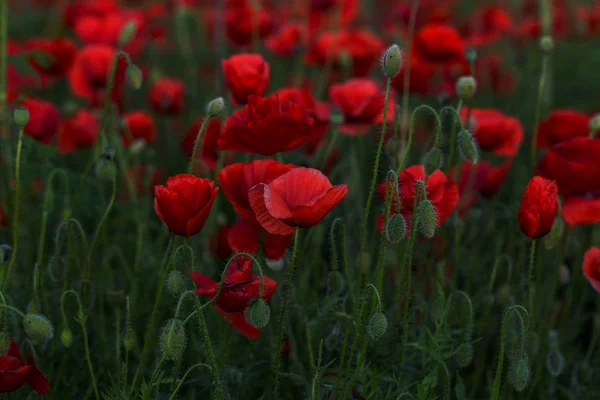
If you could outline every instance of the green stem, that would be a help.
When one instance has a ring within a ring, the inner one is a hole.
[[[422,110],[427,110],[431,112],[434,116],[436,120],[437,127],[436,136],[436,144],[440,141],[442,127],[440,117],[435,109],[427,105],[420,105],[414,109],[411,115],[409,130],[409,135],[407,144],[404,150],[403,156],[401,161],[398,166],[397,171],[397,175],[399,175],[405,165],[412,143],[413,136],[414,130],[414,126],[417,114]]]
[[[199,328],[207,358],[208,358],[214,380],[215,390],[215,398],[218,400],[223,400],[225,397],[221,382],[221,376],[218,369],[218,365],[215,357],[213,348],[203,312],[201,308],[200,303],[197,297],[195,297],[196,312],[194,313],[197,315]]]
[[[275,352],[272,365],[273,373],[273,398],[279,400],[279,381],[281,352],[281,346],[283,339],[284,324],[285,314],[287,309],[292,287],[295,266],[300,232],[298,227],[296,229],[290,265],[290,269],[288,273],[283,300],[283,302],[278,315],[277,328],[277,332],[275,342]]]
[[[178,385],[175,389],[173,393],[171,395],[168,400],[175,400],[177,393],[185,381],[190,372],[191,372],[194,368],[202,366],[208,368],[210,371],[211,367],[207,364],[201,363],[199,363],[190,367],[183,376]]]
[[[148,384],[145,392],[143,398],[143,400],[147,400],[152,390],[152,386],[153,386],[160,369],[161,366],[165,358],[163,357],[162,356],[156,366],[151,378]]]
[[[412,64],[412,57],[410,56],[412,53],[413,38],[415,29],[417,13],[419,8],[419,0],[414,0],[412,4],[411,13],[409,19],[409,24],[406,50],[405,54],[407,54],[403,78],[403,85],[402,106],[401,111],[402,115],[400,123],[404,125],[408,118],[409,97],[410,79],[410,75]],[[406,135],[407,131],[405,125],[402,130],[402,143],[406,143]],[[409,139],[409,141],[412,141],[412,133]]]
[[[196,157],[196,153],[204,131],[207,124],[211,117],[207,116],[206,116],[203,121],[196,137],[194,144],[192,155],[188,165],[188,169],[187,172],[188,174],[192,174],[194,164],[195,164]]]
[[[452,167],[454,163],[455,147],[456,147],[455,143],[456,139],[456,124],[453,115],[452,119],[452,123],[450,141],[449,157],[448,161],[447,170],[449,171]],[[464,100],[460,99],[457,105],[456,110],[456,114],[458,114],[458,121],[462,124],[460,116],[460,111],[462,107],[463,101]]]
[[[532,281],[533,277],[534,263],[535,258],[536,242],[535,238],[531,243],[529,258],[528,278],[527,283],[527,292],[526,292],[528,300],[527,304],[528,304],[531,311],[533,314],[533,296],[532,292],[534,288]]]
[[[541,105],[541,100],[543,96],[544,89],[546,77],[546,73],[548,61],[548,57],[545,53],[542,57],[542,68],[539,81],[538,89],[536,106],[535,111],[534,123],[531,147],[531,166],[534,168],[537,162],[536,154],[537,140],[539,128],[540,113]]]
[[[5,304],[0,304],[0,308],[6,309],[14,312],[18,314],[23,318],[25,318],[25,314],[16,308]]]

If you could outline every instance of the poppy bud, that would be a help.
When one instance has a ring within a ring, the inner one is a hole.
[[[367,329],[369,336],[375,341],[380,339],[385,333],[387,329],[387,323],[388,325],[387,318],[382,313],[378,312],[374,314],[370,318]]]
[[[473,348],[472,344],[467,342],[460,345],[456,355],[456,359],[458,366],[462,368],[466,367],[471,364],[473,357]]]
[[[564,356],[558,350],[553,350],[548,353],[546,360],[546,368],[548,372],[551,376],[555,378],[559,376],[562,372],[564,368],[565,361],[564,360]]]
[[[45,316],[38,314],[27,314],[23,320],[24,329],[29,337],[36,341],[43,343],[53,338],[54,329],[52,324]]]
[[[71,346],[73,338],[73,335],[71,330],[67,327],[66,327],[62,330],[61,335],[61,341],[63,345],[63,346],[67,348]]]
[[[469,63],[473,63],[476,61],[477,57],[477,49],[473,47],[469,47],[466,51],[465,56],[467,60]]]
[[[338,270],[334,270],[329,273],[327,280],[327,286],[329,294],[333,296],[337,296],[344,290],[345,282],[344,278]]]
[[[513,360],[511,367],[511,372],[510,376],[511,382],[514,388],[518,392],[522,392],[527,386],[529,382],[530,376],[530,368],[529,368],[527,355],[524,351],[520,351],[520,356]]]
[[[441,150],[437,147],[433,147],[429,152],[427,152],[423,160],[423,164],[426,176],[432,175],[431,174],[442,167],[443,159],[443,154]]]
[[[554,222],[550,231],[544,238],[544,243],[546,250],[550,250],[556,246],[562,238],[564,231],[564,222],[561,217],[557,217]]]
[[[407,224],[405,219],[403,215],[399,214],[393,214],[388,221],[385,231],[387,240],[391,243],[395,244],[402,240],[405,236],[407,231]]]
[[[465,100],[472,98],[476,92],[477,88],[477,82],[473,76],[464,76],[459,78],[456,84],[456,91],[460,99]]]
[[[14,110],[13,116],[15,123],[21,127],[24,127],[29,121],[30,113],[29,115],[29,110],[26,108],[18,108]]]
[[[137,31],[137,26],[134,20],[129,20],[124,26],[121,30],[118,37],[118,43],[119,47],[123,47],[130,43]]]
[[[162,329],[160,336],[160,347],[163,357],[167,359],[174,360],[180,359],[187,345],[187,336],[182,321],[178,319],[170,319]]]
[[[552,37],[547,35],[543,36],[540,40],[540,47],[543,53],[548,54],[553,52],[554,48],[554,42]]]
[[[135,64],[131,63],[127,66],[126,73],[126,77],[128,82],[132,88],[137,89],[141,88],[143,81],[143,76],[141,70]]]
[[[181,272],[174,270],[169,273],[167,280],[167,289],[175,298],[179,298],[181,294],[185,291],[185,280]]]
[[[125,335],[123,345],[124,343],[124,348],[128,351],[132,350],[135,344],[135,335],[132,330],[128,329]]]
[[[254,327],[259,329],[263,328],[269,324],[271,311],[269,306],[263,299],[259,299],[246,308],[244,315],[247,322]]]
[[[596,114],[590,119],[589,126],[591,132],[595,133],[599,131],[600,131],[600,114]]]
[[[422,234],[427,238],[431,238],[435,235],[437,224],[437,213],[435,208],[433,204],[430,200],[424,200],[419,203],[417,211],[417,221],[418,227]]]
[[[478,160],[479,152],[477,144],[475,140],[471,134],[468,130],[464,130],[458,134],[457,139],[457,144],[460,156],[466,161],[476,164]]]
[[[395,44],[387,49],[381,59],[381,66],[383,74],[387,77],[391,79],[397,75],[401,67],[402,61],[402,57],[400,48]]]
[[[212,118],[215,118],[220,116],[223,111],[224,107],[224,98],[220,97],[209,102],[207,106],[207,115]]]

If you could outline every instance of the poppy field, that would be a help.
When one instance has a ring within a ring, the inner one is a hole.
[[[258,400],[600,399],[600,1],[592,0],[469,1],[465,0],[0,0],[0,399],[173,400],[177,399]]]

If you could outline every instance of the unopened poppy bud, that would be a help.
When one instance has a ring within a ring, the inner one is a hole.
[[[473,357],[473,348],[472,344],[467,342],[460,345],[456,355],[456,359],[458,366],[462,368],[466,367],[472,363]]]
[[[26,108],[18,108],[14,110],[13,116],[15,123],[21,127],[24,127],[29,122],[29,118],[30,114],[28,109]]]
[[[522,392],[527,386],[529,382],[530,376],[530,369],[528,363],[528,359],[526,353],[512,361],[511,370],[511,374],[510,376],[512,385],[517,392]]]
[[[427,152],[423,160],[423,164],[426,176],[432,175],[431,174],[442,167],[443,159],[443,154],[441,150],[437,147],[433,147],[430,151]]]
[[[437,213],[435,208],[432,202],[428,200],[424,200],[419,203],[417,211],[417,221],[418,227],[421,233],[427,238],[431,238],[435,235],[437,224]]]
[[[263,299],[259,299],[246,308],[244,315],[247,322],[254,327],[259,329],[263,328],[269,324],[271,311],[269,306]]]
[[[284,264],[283,259],[275,260],[270,259],[266,259],[265,262],[265,263],[268,267],[274,271],[281,271],[281,268],[282,270]]]
[[[367,329],[369,336],[375,341],[380,339],[385,333],[387,329],[387,323],[388,325],[387,319],[384,314],[378,312],[374,314],[370,318]]]
[[[128,82],[132,88],[137,89],[141,88],[143,81],[143,76],[141,71],[139,67],[132,63],[127,66],[126,73],[126,77]]]
[[[131,351],[133,348],[135,344],[135,335],[132,330],[128,329],[125,335],[123,343],[124,347],[127,351]]]
[[[23,320],[24,329],[29,337],[38,342],[43,343],[53,338],[54,329],[52,324],[45,316],[38,314],[26,314]]]
[[[468,130],[464,130],[458,134],[457,139],[457,144],[460,156],[466,161],[476,164],[479,156],[479,152],[477,144],[475,140],[471,134]]]
[[[473,47],[470,47],[466,50],[465,55],[465,56],[467,60],[469,63],[473,63],[476,61],[477,57],[477,49]]]
[[[600,114],[596,114],[590,119],[589,126],[591,132],[595,133],[599,131],[600,131]]]
[[[215,118],[220,116],[224,109],[224,100],[221,96],[209,102],[207,106],[207,115],[212,118]]]
[[[544,238],[544,243],[546,250],[550,250],[556,246],[560,241],[563,235],[564,231],[564,222],[561,217],[557,217],[554,222],[550,231]]]
[[[459,78],[456,84],[456,91],[460,99],[465,100],[472,98],[476,92],[477,88],[477,82],[473,76],[464,76]]]
[[[507,305],[512,295],[512,290],[510,286],[506,284],[500,287],[496,293],[496,302],[500,305]]]
[[[123,27],[119,33],[118,42],[119,47],[123,47],[130,43],[137,31],[137,26],[134,20],[129,20]]]
[[[73,339],[73,335],[71,330],[67,327],[66,327],[62,330],[61,335],[61,341],[63,345],[63,346],[67,348],[71,346]]]
[[[162,354],[165,359],[176,360],[180,359],[187,345],[187,337],[184,326],[182,321],[178,319],[171,319],[166,323],[161,332],[159,341]]]
[[[540,40],[540,47],[543,53],[548,54],[553,52],[554,48],[554,41],[552,37],[547,35],[543,36]]]
[[[558,350],[553,350],[548,353],[546,360],[546,368],[548,372],[552,377],[556,378],[561,374],[564,369],[565,362],[564,357]]]
[[[389,78],[395,77],[398,73],[401,67],[402,60],[402,56],[400,48],[395,44],[387,49],[383,55],[381,59],[381,65],[382,71],[385,76]]]
[[[334,270],[329,273],[327,280],[327,286],[329,294],[333,296],[337,296],[343,291],[345,286],[345,282],[344,278],[338,270]]]
[[[9,349],[10,344],[10,340],[7,334],[3,332],[1,333],[0,334],[0,355],[6,355]]]
[[[385,230],[387,240],[391,243],[395,244],[401,241],[405,236],[407,232],[407,224],[405,219],[403,215],[399,214],[393,214],[388,221]]]
[[[167,289],[175,298],[179,298],[181,294],[185,291],[185,280],[182,273],[176,270],[172,270],[169,274],[167,278]]]

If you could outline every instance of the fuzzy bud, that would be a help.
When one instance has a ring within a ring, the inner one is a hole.
[[[129,84],[133,89],[140,89],[142,85],[143,81],[143,77],[141,69],[132,63],[127,66],[126,73],[126,77]]]
[[[528,358],[526,352],[521,352],[520,356],[515,358],[512,363],[511,368],[511,372],[510,376],[512,385],[517,392],[522,392],[527,386],[529,382],[530,376],[530,369],[528,363]]]
[[[61,335],[61,341],[63,345],[63,346],[67,348],[71,346],[73,339],[73,335],[71,330],[67,327],[66,327],[62,330]]]
[[[45,316],[38,314],[27,314],[23,320],[24,329],[29,337],[38,342],[43,343],[53,338],[54,329],[52,324]]]
[[[380,339],[385,333],[387,329],[388,324],[387,319],[384,314],[379,312],[372,315],[369,321],[367,329],[369,335],[372,339],[376,341]]]
[[[472,363],[473,357],[473,347],[471,343],[464,343],[459,346],[456,356],[457,365],[462,368],[466,367]]]
[[[246,308],[244,315],[247,322],[254,327],[259,329],[263,328],[267,326],[270,320],[271,311],[269,306],[263,299],[259,299]]]
[[[468,130],[464,130],[458,134],[457,139],[457,144],[460,155],[463,160],[476,164],[479,156],[479,152],[477,144],[474,138]]]
[[[184,326],[182,321],[178,319],[170,319],[162,329],[160,336],[160,347],[163,357],[172,360],[176,360],[180,359],[187,346],[187,338]]]
[[[402,56],[400,48],[395,44],[387,49],[381,59],[381,65],[383,74],[387,77],[391,79],[397,75],[401,67],[402,61]]]
[[[344,278],[338,270],[334,270],[329,273],[327,280],[327,286],[329,294],[333,296],[337,296],[343,292],[345,286],[345,282]]]
[[[14,110],[13,117],[15,122],[18,126],[22,127],[26,126],[29,121],[30,114],[28,109],[26,108],[18,108]]]
[[[590,131],[595,133],[596,132],[600,131],[600,114],[595,114],[590,120],[589,125]]]
[[[476,92],[477,88],[477,84],[476,79],[472,76],[464,76],[459,78],[456,84],[456,91],[460,99],[467,100],[473,97]]]
[[[125,335],[123,343],[124,347],[127,351],[131,351],[133,348],[135,344],[135,335],[132,330],[128,329]]]
[[[407,224],[405,219],[403,215],[399,214],[393,214],[387,222],[385,229],[386,238],[390,243],[395,244],[401,241],[405,237],[407,230]]]
[[[118,38],[118,43],[119,47],[123,47],[130,43],[136,34],[137,28],[135,21],[129,20],[123,27],[120,32]]]
[[[425,237],[430,239],[435,235],[437,224],[437,214],[434,204],[429,200],[424,200],[419,203],[417,211],[417,221],[418,227],[420,231]]]
[[[432,175],[431,174],[442,167],[443,159],[443,154],[441,150],[437,147],[433,147],[430,151],[426,153],[425,157],[423,159],[423,164],[426,176]]]
[[[553,249],[560,241],[563,235],[564,231],[564,222],[561,217],[557,217],[554,222],[550,231],[544,238],[544,244],[546,249],[549,250]]]
[[[547,35],[543,36],[540,40],[540,47],[543,53],[548,54],[553,52],[554,48],[554,41],[552,37]]]
[[[555,378],[559,376],[563,372],[565,363],[564,356],[559,351],[553,350],[548,353],[546,360],[546,368],[548,372],[551,376]]]
[[[179,298],[181,294],[185,291],[185,280],[181,272],[176,270],[172,270],[169,274],[167,278],[167,289],[175,298]]]
[[[220,116],[224,109],[224,98],[220,97],[213,100],[208,103],[206,112],[207,112],[208,117],[213,118],[215,118]]]

